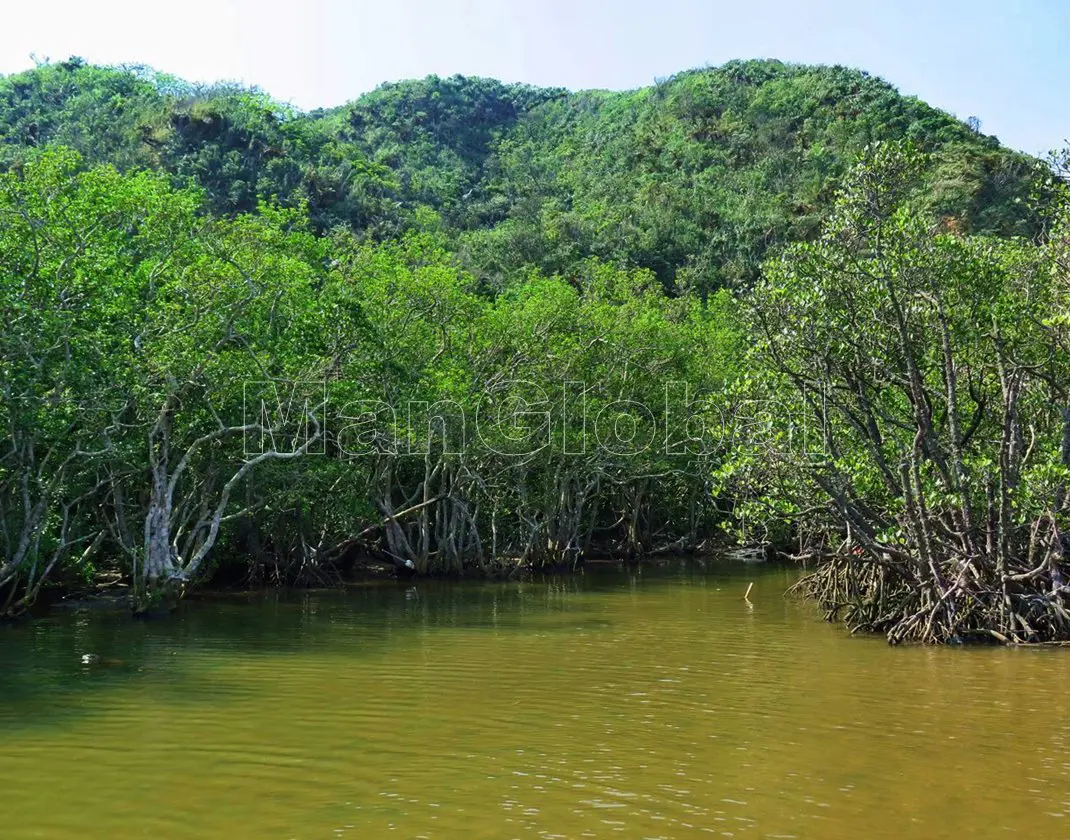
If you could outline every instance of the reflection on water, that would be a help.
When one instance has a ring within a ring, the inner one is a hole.
[[[174,621],[139,623],[104,614],[68,615],[0,629],[0,836],[7,838],[521,838],[921,838],[1070,837],[1070,762],[1064,749],[1070,723],[1070,664],[1064,651],[891,649],[877,639],[854,639],[821,622],[810,607],[780,597],[794,574],[780,569],[722,567],[612,572],[515,584],[375,584],[338,592],[188,602]],[[99,654],[103,663],[84,666],[83,653]],[[753,579],[752,607],[741,596]]]

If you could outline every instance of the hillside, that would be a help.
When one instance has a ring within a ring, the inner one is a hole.
[[[458,77],[389,84],[337,110],[297,113],[258,91],[223,85],[201,89],[144,69],[97,68],[74,60],[0,80],[0,428],[0,617],[24,613],[50,577],[62,585],[88,585],[100,574],[131,582],[137,612],[168,611],[191,586],[210,579],[331,586],[368,560],[392,564],[399,575],[510,576],[537,569],[575,569],[589,559],[705,552],[732,539],[816,560],[800,589],[853,629],[884,633],[891,642],[1064,641],[1070,636],[1065,564],[1070,496],[1070,191],[1055,172],[863,72],[762,61],[689,72],[636,92],[570,92]]]
[[[1028,195],[1032,161],[867,73],[838,67],[808,67],[772,61],[744,61],[688,72],[632,92],[583,91],[574,93],[458,76],[387,84],[341,108],[300,114],[260,92],[229,85],[197,87],[143,68],[103,68],[73,59],[0,79],[0,166],[8,167],[31,147],[54,143],[72,146],[89,162],[161,169],[206,190],[213,211],[226,215],[252,210],[263,197],[289,205],[305,200],[317,230],[341,224],[378,240],[429,220],[419,207],[435,210],[470,270],[497,288],[527,264],[567,274],[589,255],[653,270],[667,289],[703,291],[753,280],[763,256],[774,244],[814,238],[844,171],[871,140],[908,138],[933,155],[918,202],[937,216],[954,217],[956,228],[978,233],[1029,233],[1033,222],[1019,200]]]

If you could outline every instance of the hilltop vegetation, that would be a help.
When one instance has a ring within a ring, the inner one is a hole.
[[[204,190],[210,210],[222,216],[254,211],[263,199],[294,207],[304,203],[317,231],[339,226],[378,240],[419,226],[431,209],[473,275],[500,289],[529,266],[567,275],[590,256],[652,271],[671,293],[752,283],[770,247],[815,237],[842,176],[868,144],[903,139],[934,156],[919,187],[919,203],[926,213],[948,218],[960,231],[1004,236],[1035,233],[1037,220],[1026,210],[1033,162],[949,116],[858,70],[752,61],[687,72],[634,92],[572,92],[456,76],[388,84],[340,108],[301,114],[255,91],[225,85],[197,88],[148,70],[100,68],[73,59],[0,80],[0,165],[9,165],[29,148],[58,143],[77,150],[89,164],[110,163],[122,170],[152,167]]]
[[[1070,635],[1065,566],[1070,446],[1065,188],[1059,174],[861,71],[757,61],[687,72],[635,92],[571,92],[458,77],[387,84],[343,107],[303,114],[236,85],[197,87],[143,68],[100,68],[74,59],[0,79],[0,424],[0,614],[22,613],[49,581],[69,585],[108,574],[131,585],[138,611],[170,604],[190,586],[211,578],[322,586],[371,556],[393,563],[399,574],[511,575],[528,568],[574,568],[598,553],[626,559],[709,548],[733,538],[816,557],[819,567],[804,588],[850,625],[901,640],[1052,640]]]

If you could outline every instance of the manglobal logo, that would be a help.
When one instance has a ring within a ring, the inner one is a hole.
[[[667,381],[656,400],[634,399],[582,381],[567,381],[552,389],[527,380],[502,381],[460,400],[443,398],[434,401],[411,399],[395,405],[383,399],[351,398],[342,382],[288,380],[258,380],[244,383],[244,446],[248,457],[276,451],[355,458],[378,454],[424,456],[434,448],[444,454],[462,454],[475,447],[495,455],[522,458],[547,450],[578,457],[595,451],[611,456],[629,457],[646,453],[670,456],[703,456],[757,438],[795,447],[816,444],[823,454],[822,440],[811,440],[806,414],[782,401],[739,397],[723,393],[696,395],[687,382]]]

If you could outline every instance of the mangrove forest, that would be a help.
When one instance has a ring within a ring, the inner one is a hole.
[[[1054,643],[1070,640],[1070,206],[1065,155],[1036,160],[862,71],[750,60],[684,72],[632,92],[567,91],[460,76],[388,83],[342,107],[304,112],[237,84],[195,85],[143,66],[101,67],[74,57],[0,79],[0,615],[21,616],[45,593],[128,587],[136,614],[166,611],[192,590],[225,585],[330,588],[371,564],[403,577],[511,579],[608,560],[632,564],[741,547],[807,569],[794,588],[852,631],[882,634],[892,643]]]

